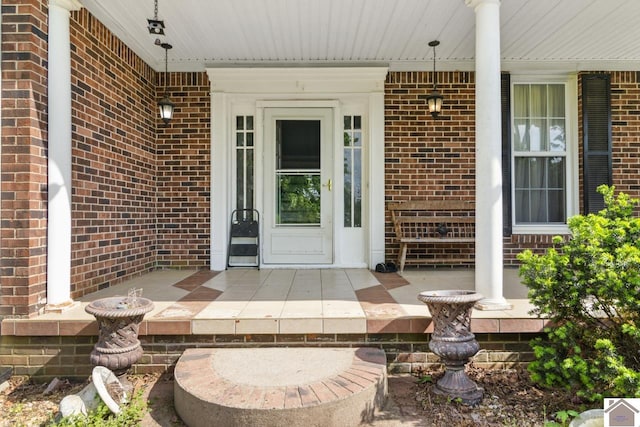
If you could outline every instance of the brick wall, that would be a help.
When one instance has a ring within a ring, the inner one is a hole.
[[[71,12],[70,33],[71,37],[72,99],[72,171],[73,187],[72,210],[72,297],[76,298],[152,269],[156,261],[156,127],[158,123],[156,111],[156,73],[86,10]]]
[[[157,133],[157,187],[158,194],[157,239],[157,265],[163,267],[196,267],[203,268],[209,266],[210,240],[210,163],[211,159],[210,108],[210,83],[205,72],[199,73],[170,73],[167,89],[170,97],[176,105],[174,117],[167,127],[159,126]],[[159,73],[157,98],[160,99],[164,91],[165,77],[164,73]]]
[[[164,73],[157,73],[84,9],[70,14],[72,94],[72,288],[73,299],[158,267],[205,267],[209,264],[210,110],[209,83],[205,73],[171,73],[170,95],[176,103],[176,115],[168,128],[161,127],[156,104],[164,89]],[[42,307],[46,292],[46,204],[47,162],[46,158],[47,102],[47,1],[21,2],[3,2],[3,47],[2,240],[0,316],[33,316]]]
[[[425,99],[432,89],[432,73],[408,72],[389,72],[385,87],[385,197],[387,201],[398,201],[423,198],[436,199],[456,198],[473,200],[475,193],[475,110],[473,73],[463,72],[438,73],[438,87],[445,100],[442,113],[436,120],[429,115]]]
[[[211,347],[257,348],[266,346],[275,347],[322,347],[329,346],[348,347],[365,346],[383,349],[386,353],[389,370],[393,372],[416,373],[440,363],[439,358],[428,350],[429,334],[412,334],[391,333],[387,334],[376,334],[238,335],[141,335],[140,340],[145,354],[132,369],[133,373],[167,372],[172,370],[185,349]],[[0,352],[0,366],[11,367],[14,375],[28,375],[37,381],[49,380],[54,377],[85,378],[90,374],[93,367],[89,361],[89,355],[98,337],[80,336],[0,336],[0,348],[6,351]],[[474,365],[489,368],[504,368],[525,365],[534,358],[528,342],[539,334],[518,333],[475,334],[482,350],[473,358]]]
[[[386,201],[452,198],[473,199],[475,190],[475,160],[474,73],[449,72],[438,73],[439,88],[445,100],[442,114],[436,119],[431,118],[427,112],[425,96],[431,91],[432,73],[406,72],[391,72],[388,77],[385,92],[385,180]],[[640,106],[640,72],[611,72],[612,129],[613,147],[613,182],[617,190],[626,192],[635,197],[640,197]],[[517,265],[516,255],[526,248],[541,252],[551,246],[552,235],[513,235],[503,240],[505,265]],[[582,122],[581,91],[578,87],[578,98],[580,206],[582,210]],[[386,220],[387,259],[396,259],[398,246],[393,243],[393,232],[389,218]],[[444,251],[447,247],[425,247],[417,247],[418,251]],[[456,247],[459,251],[473,259],[473,248]]]
[[[613,155],[613,183],[616,187],[616,191],[621,191],[640,199],[640,71],[636,72],[611,72],[611,100]]]
[[[438,88],[444,98],[442,113],[436,120],[428,113],[426,98],[432,89],[433,73],[419,72],[389,72],[385,87],[385,202],[411,200],[465,199],[472,201],[475,197],[475,88],[474,74],[467,72],[437,72]],[[445,251],[454,252],[456,258],[466,258],[473,263],[474,253],[473,245],[457,245],[453,248],[445,245],[415,247],[416,252],[436,254],[440,257],[446,257]],[[398,247],[393,241],[393,232],[389,215],[387,211],[386,232],[387,249],[386,254],[388,260],[397,259]],[[407,258],[411,259],[414,255],[411,247]]]
[[[46,2],[34,1],[7,0],[2,2],[2,119],[0,199],[1,237],[2,245],[0,251],[0,318],[6,316],[26,316],[36,313],[46,292],[46,271],[47,163],[46,152],[47,130],[47,13]]]
[[[503,244],[504,262],[505,266],[513,266],[520,265],[516,258],[519,253],[526,249],[530,249],[536,253],[542,253],[552,246],[552,240],[555,235],[548,235],[511,234],[513,235],[503,238]]]

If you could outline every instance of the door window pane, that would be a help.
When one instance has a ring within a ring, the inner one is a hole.
[[[236,189],[237,193],[236,198],[236,209],[244,209],[246,202],[245,198],[246,196],[246,190],[245,159],[244,155],[240,155],[236,157]],[[242,151],[240,154],[244,154]]]
[[[320,120],[276,120],[276,225],[287,226],[297,225],[312,226],[320,226],[321,212],[321,150],[320,143],[321,139]]]
[[[353,186],[353,227],[362,227],[362,161],[361,150],[357,150],[354,154],[354,163]]]
[[[361,116],[344,116],[344,154],[343,158],[344,176],[344,227],[362,227],[362,143]]]
[[[320,169],[320,120],[276,120],[277,170],[283,170]]]
[[[238,115],[235,120],[236,126],[235,132],[236,158],[236,209],[252,209],[254,197],[254,164],[253,160],[254,156],[253,137],[253,116],[246,116]]]
[[[352,181],[353,177],[353,150],[344,149],[344,154],[344,223],[345,227],[351,227],[353,222],[353,193],[352,195],[353,185]]]
[[[277,191],[277,202],[276,225],[291,225],[320,226],[320,210],[321,206],[320,189],[320,174],[284,173],[277,173],[276,179]]]

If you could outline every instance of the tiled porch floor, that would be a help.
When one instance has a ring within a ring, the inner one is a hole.
[[[2,323],[1,335],[34,335],[38,336],[75,335],[96,335],[98,330],[93,318],[83,310],[89,301],[103,297],[126,294],[130,288],[142,288],[144,296],[154,301],[155,309],[146,315],[140,331],[141,335],[274,334],[352,334],[375,333],[414,333],[431,332],[432,326],[427,307],[416,298],[424,290],[447,289],[474,289],[474,273],[473,269],[452,269],[406,270],[402,275],[373,273],[365,269],[233,269],[221,272],[185,270],[160,270],[83,297],[77,306],[62,313],[48,313],[33,319],[5,319]],[[540,332],[544,321],[527,314],[531,307],[526,297],[526,289],[519,281],[516,269],[506,269],[504,273],[505,296],[513,306],[513,310],[497,311],[473,311],[472,330],[479,333],[501,333]]]

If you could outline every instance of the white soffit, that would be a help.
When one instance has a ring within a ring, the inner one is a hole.
[[[429,70],[432,66],[432,50],[426,43],[437,38],[441,43],[437,50],[438,70],[472,70],[475,53],[475,12],[461,0],[178,0],[159,0],[158,17],[164,20],[166,36],[161,40],[174,45],[169,54],[169,71],[201,71],[209,67],[232,66],[388,66],[393,70]],[[640,0],[501,0],[501,48],[504,69],[609,70],[640,70]],[[84,6],[156,70],[164,70],[164,50],[153,43],[156,38],[148,33],[146,20],[154,15],[154,0],[81,0]]]

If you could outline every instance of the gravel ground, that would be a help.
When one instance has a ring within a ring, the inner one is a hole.
[[[483,401],[475,407],[469,407],[432,393],[434,382],[442,375],[440,371],[422,373],[421,379],[431,376],[432,381],[421,382],[419,377],[407,375],[389,375],[389,400],[385,407],[369,425],[377,427],[410,426],[436,426],[455,427],[478,426],[544,426],[545,421],[554,421],[553,414],[559,411],[571,409],[582,411],[590,408],[566,393],[540,389],[531,384],[527,372],[523,370],[487,370],[470,367],[467,372],[485,391]],[[0,389],[0,427],[11,426],[46,426],[57,412],[60,400],[66,395],[80,391],[87,384],[62,380],[60,387],[51,394],[43,395],[48,384],[34,384],[24,377],[11,377]],[[141,427],[169,426],[178,427],[184,425],[177,416],[173,407],[173,378],[169,375],[135,375],[128,377],[135,390],[143,388],[145,397],[148,401],[148,412],[141,423]]]

